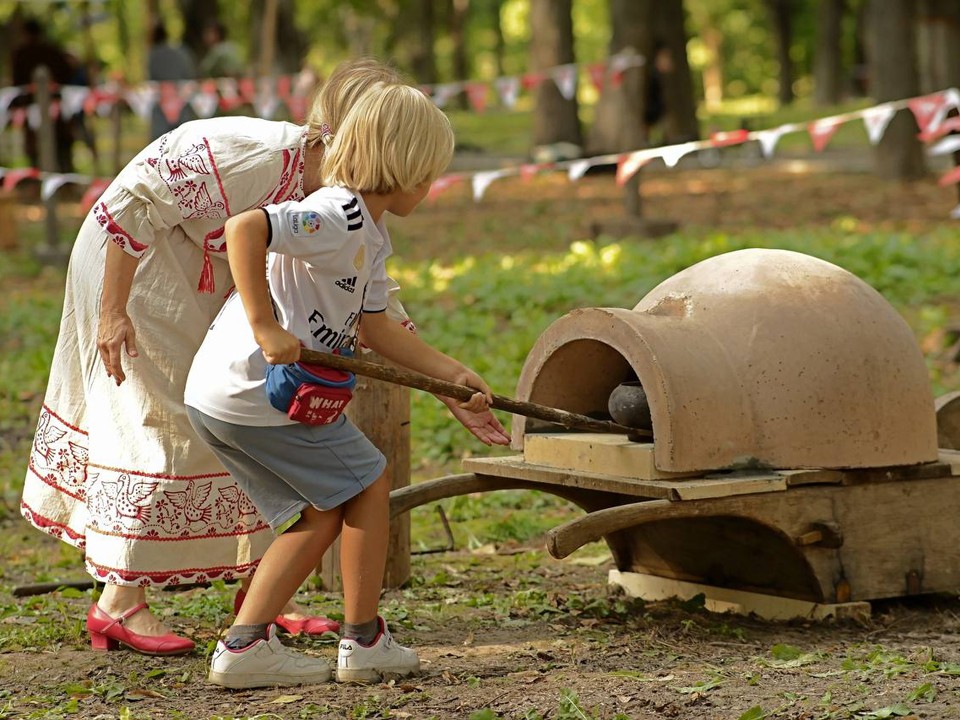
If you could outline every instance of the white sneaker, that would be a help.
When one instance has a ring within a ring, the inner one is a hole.
[[[414,650],[399,645],[394,642],[383,618],[378,618],[380,631],[372,644],[367,646],[354,639],[341,639],[338,651],[337,680],[341,682],[379,682],[387,676],[408,676],[419,672],[420,668],[419,658]]]
[[[241,650],[229,649],[221,639],[213,653],[208,681],[227,688],[249,688],[282,685],[313,684],[328,682],[331,678],[331,669],[325,660],[304,655],[282,645],[277,637],[275,624],[268,627],[268,640],[260,640]]]

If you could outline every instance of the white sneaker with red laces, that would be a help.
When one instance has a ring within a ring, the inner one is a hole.
[[[301,654],[281,644],[277,637],[275,624],[268,627],[268,638],[259,640],[240,650],[230,649],[221,639],[213,654],[208,679],[211,683],[229,688],[248,688],[322,683],[331,680],[331,668],[326,660]]]
[[[345,638],[340,641],[338,653],[337,680],[341,682],[351,682],[366,683],[379,682],[389,676],[408,676],[420,672],[420,663],[416,652],[409,648],[401,646],[395,643],[382,617],[378,617],[380,630],[373,642],[369,645],[363,645],[358,640]]]

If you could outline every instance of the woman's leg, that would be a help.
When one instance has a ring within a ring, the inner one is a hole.
[[[146,601],[146,588],[106,584],[97,602],[99,608],[113,618],[117,618],[136,606]],[[172,631],[152,614],[149,608],[145,608],[124,620],[124,626],[133,633],[149,636],[161,636]]]
[[[276,538],[264,555],[250,583],[249,589],[235,621],[234,625],[253,625],[271,623],[281,611],[319,561],[340,532],[343,515],[341,507],[326,511],[320,511],[312,507],[307,507],[302,511],[300,520]]]

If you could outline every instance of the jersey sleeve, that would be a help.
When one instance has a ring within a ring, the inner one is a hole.
[[[363,312],[382,312],[388,308],[388,297],[392,280],[388,277],[385,266],[386,258],[390,254],[382,249],[377,255],[372,264],[370,278],[367,284],[363,307]]]
[[[347,220],[340,202],[337,198],[317,198],[312,196],[306,201],[290,201],[265,207],[270,226],[271,239],[269,251],[292,256],[314,265],[319,265],[340,251],[347,234]]]
[[[93,209],[96,219],[113,241],[131,255],[139,257],[168,230],[186,221],[201,219],[225,219],[231,215],[256,206],[275,184],[283,161],[280,153],[270,151],[261,141],[245,136],[217,136],[205,131],[214,129],[202,122],[185,124],[152,144],[122,173]]]

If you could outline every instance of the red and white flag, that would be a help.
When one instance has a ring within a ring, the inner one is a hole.
[[[946,91],[939,92],[909,99],[907,104],[914,116],[921,133],[926,133],[934,129],[942,120],[942,111],[946,110],[951,99],[950,94]]]
[[[811,122],[808,126],[808,131],[812,141],[813,147],[816,152],[822,152],[825,148],[843,121],[833,117],[826,117]]]
[[[515,105],[519,96],[520,86],[520,81],[518,77],[514,76],[501,77],[496,79],[495,84],[496,90],[502,104],[506,107],[512,109]]]
[[[576,93],[577,79],[577,64],[565,64],[554,68],[552,72],[552,76],[562,96],[568,101],[573,99]]]
[[[864,124],[869,140],[872,145],[877,145],[881,140],[890,122],[897,111],[895,107],[885,103],[866,109],[862,112],[862,116]]]

